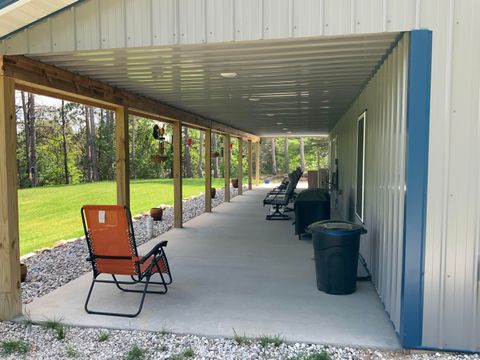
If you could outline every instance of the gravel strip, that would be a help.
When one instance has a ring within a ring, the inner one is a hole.
[[[334,347],[299,343],[291,344],[286,343],[262,345],[261,341],[246,338],[240,343],[233,339],[208,338],[192,335],[175,335],[166,331],[156,332],[99,329],[72,327],[65,327],[63,340],[58,338],[58,332],[40,325],[29,325],[4,322],[0,324],[0,342],[22,340],[28,345],[28,351],[23,355],[16,353],[8,355],[0,348],[0,358],[12,360],[21,358],[32,359],[64,359],[68,358],[91,359],[159,359],[183,360],[192,359],[234,359],[311,360],[344,359],[358,360],[363,359],[410,359],[415,360],[444,359],[480,359],[479,355],[472,355],[437,353],[419,353],[408,355],[398,352],[388,352],[376,350]],[[136,352],[144,356],[133,357],[128,355],[136,345],[141,350]],[[312,357],[325,351],[330,357]],[[102,335],[104,341],[99,341]]]
[[[22,260],[28,266],[28,273],[26,282],[22,283],[22,302],[25,304],[32,302],[35,298],[40,297],[73,280],[86,273],[91,271],[91,264],[85,260],[88,255],[88,249],[84,237],[72,240],[60,242],[58,245],[51,249],[42,250]],[[183,221],[185,222],[203,213],[204,211],[204,194],[183,201]],[[173,228],[173,207],[165,207],[162,221],[154,222],[153,237],[157,237]],[[138,246],[143,244],[151,239],[147,237],[146,223],[148,215],[141,215],[134,218],[134,226],[136,241]],[[216,196],[212,202],[212,208],[224,202],[224,188],[216,190]],[[231,188],[231,197],[237,196],[237,189]]]

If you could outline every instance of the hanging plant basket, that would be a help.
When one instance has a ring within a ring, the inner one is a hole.
[[[235,179],[231,179],[231,183],[233,187],[234,188],[238,188],[238,178],[233,178]]]
[[[164,208],[151,208],[150,211],[150,215],[153,219],[155,221],[160,221],[162,220]]]
[[[157,164],[160,164],[166,161],[168,157],[165,155],[151,155],[151,161]]]
[[[211,190],[211,198],[214,199],[216,195],[216,188],[212,187]]]

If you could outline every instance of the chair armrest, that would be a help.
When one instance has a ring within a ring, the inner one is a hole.
[[[152,256],[162,252],[162,248],[167,246],[168,241],[162,241],[157,244],[144,256],[140,259],[139,258],[138,263],[142,264]]]

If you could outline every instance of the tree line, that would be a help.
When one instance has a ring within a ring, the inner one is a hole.
[[[71,184],[99,181],[115,180],[115,121],[113,112],[75,103],[63,101],[57,106],[41,104],[33,93],[17,92],[17,152],[18,174],[20,187],[34,187],[48,185]],[[269,139],[263,138],[261,144],[261,173],[267,175],[285,173],[297,166],[304,168],[317,168],[326,166],[327,150],[327,140],[323,138],[290,138]],[[158,165],[151,161],[151,155],[159,153],[158,142],[152,135],[153,126],[159,122],[137,117],[129,117],[130,152],[130,175],[132,179],[168,178],[173,176],[173,150],[171,144],[173,129],[169,124],[164,124],[167,141],[165,148],[166,161]],[[183,176],[187,178],[204,176],[204,131],[183,127],[182,131],[183,149]],[[212,158],[212,177],[223,177],[223,160],[221,156]],[[237,140],[232,137],[231,157],[232,161],[231,176],[237,177]],[[212,133],[212,152],[223,152],[223,137]],[[247,169],[247,159],[244,155],[244,175]],[[246,155],[246,145],[244,141],[244,152]]]

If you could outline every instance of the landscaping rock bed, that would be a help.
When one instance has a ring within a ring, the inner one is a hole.
[[[70,327],[64,327],[60,323],[54,327],[45,325],[19,324],[0,322],[0,358],[12,360],[21,358],[42,360],[75,358],[82,359],[166,359],[175,360],[202,359],[243,360],[252,359],[291,360],[366,359],[370,360],[391,359],[419,360],[442,359],[479,359],[479,355],[459,355],[443,353],[430,353],[405,355],[403,353],[345,347],[332,347],[299,343],[291,344],[285,343],[283,339],[276,337],[265,337],[258,339],[251,339],[244,337],[229,339],[206,338],[193,335],[174,335],[165,330],[161,332],[152,332],[125,330],[116,330]],[[9,348],[19,350],[6,355],[4,344],[15,344]]]
[[[77,278],[87,272],[91,271],[91,264],[86,261],[88,254],[88,250],[84,237],[69,241],[65,241],[51,249],[43,250],[21,260],[28,266],[28,273],[26,282],[22,283],[22,300],[24,304],[29,303],[38,297],[40,297]],[[204,195],[200,195],[183,201],[183,221],[185,222],[203,213],[204,211]],[[157,237],[173,228],[173,207],[167,207],[164,212],[162,221],[154,222],[153,231],[153,237]],[[134,225],[136,240],[138,246],[150,240],[147,236],[147,231],[146,227],[147,217],[145,214],[134,218]],[[217,189],[216,196],[212,201],[212,207],[219,206],[224,200],[224,189]],[[231,197],[237,196],[237,189],[231,188]]]

